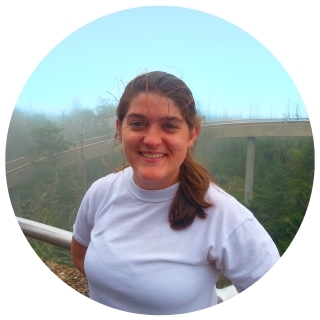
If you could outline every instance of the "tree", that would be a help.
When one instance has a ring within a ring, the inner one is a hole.
[[[269,233],[276,244],[281,254],[285,252],[295,236],[303,220],[307,207],[310,198],[314,171],[314,152],[312,138],[290,139],[284,139],[272,139],[274,145],[270,144],[270,139],[262,141],[259,147],[256,167],[255,172],[255,182],[253,190],[253,198],[249,207],[256,217]]]
[[[115,131],[116,111],[116,107],[107,100],[103,99],[100,98],[99,104],[97,105],[95,109],[96,117],[96,122],[95,120],[96,127],[99,131],[96,133],[103,135],[107,134],[107,138],[111,139],[114,137]]]
[[[57,154],[63,151],[67,150],[72,143],[64,139],[62,133],[63,129],[59,128],[55,123],[49,120],[46,120],[45,123],[31,130],[31,135],[35,142],[35,146],[31,147],[27,150],[29,155],[35,155],[46,154],[48,157],[52,157]]]
[[[11,119],[8,131],[6,149],[6,160],[7,162],[12,160],[17,159],[26,155],[26,148],[31,142],[28,136],[27,118],[23,112],[17,109],[14,109]]]

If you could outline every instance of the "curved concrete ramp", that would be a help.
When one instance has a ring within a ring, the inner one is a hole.
[[[238,137],[287,136],[312,136],[311,126],[309,121],[249,121],[242,121],[220,122],[203,125],[201,129],[201,135],[205,140],[208,136],[209,139]],[[37,173],[37,168],[36,163],[45,159],[45,157],[40,157],[30,160],[26,157],[10,162],[6,164],[7,183],[10,189],[29,179]],[[115,147],[115,139],[105,140],[105,137],[98,137],[96,138],[87,140],[84,149],[85,151],[84,156],[86,160],[111,154],[112,153],[119,153],[121,149],[119,145]],[[76,163],[80,160],[81,147],[76,147],[58,155],[58,168],[62,168]]]

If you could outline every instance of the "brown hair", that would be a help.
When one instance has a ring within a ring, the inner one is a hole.
[[[203,218],[207,216],[203,209],[213,206],[209,199],[204,199],[210,183],[213,179],[207,170],[196,161],[193,155],[193,150],[188,149],[185,159],[180,168],[180,185],[171,205],[168,216],[171,228],[176,229],[184,229],[192,224],[196,216]],[[138,75],[128,83],[119,101],[117,109],[117,118],[121,124],[127,113],[131,100],[137,96],[140,92],[150,92],[159,94],[172,100],[179,109],[182,115],[186,121],[190,131],[195,127],[200,128],[200,117],[198,116],[194,100],[192,93],[186,84],[179,78],[171,74],[160,71],[154,71]]]

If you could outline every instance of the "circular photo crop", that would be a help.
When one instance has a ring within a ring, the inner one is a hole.
[[[153,315],[183,314],[216,306],[238,295],[256,283],[276,265],[292,243],[306,214],[313,185],[315,160],[313,137],[309,117],[303,101],[293,81],[278,60],[260,42],[232,23],[204,12],[179,7],[151,6],[122,10],[97,19],[69,35],[47,54],[30,76],[16,102],[8,129],[6,147],[6,177],[12,208],[24,235],[36,254],[48,268],[70,287],[99,304],[130,313]]]

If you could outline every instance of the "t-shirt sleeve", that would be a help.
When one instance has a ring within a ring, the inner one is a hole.
[[[85,195],[83,199],[79,208],[73,228],[73,237],[81,244],[87,247],[89,246],[90,240],[90,236],[94,223],[94,219],[91,201],[91,189],[89,189]]]
[[[226,277],[231,280],[239,293],[253,284],[269,271],[273,265],[277,262],[280,256],[276,246],[267,232],[259,222],[253,217],[247,219],[234,230],[226,240],[222,247],[220,256],[216,261],[217,268],[221,270]]]

